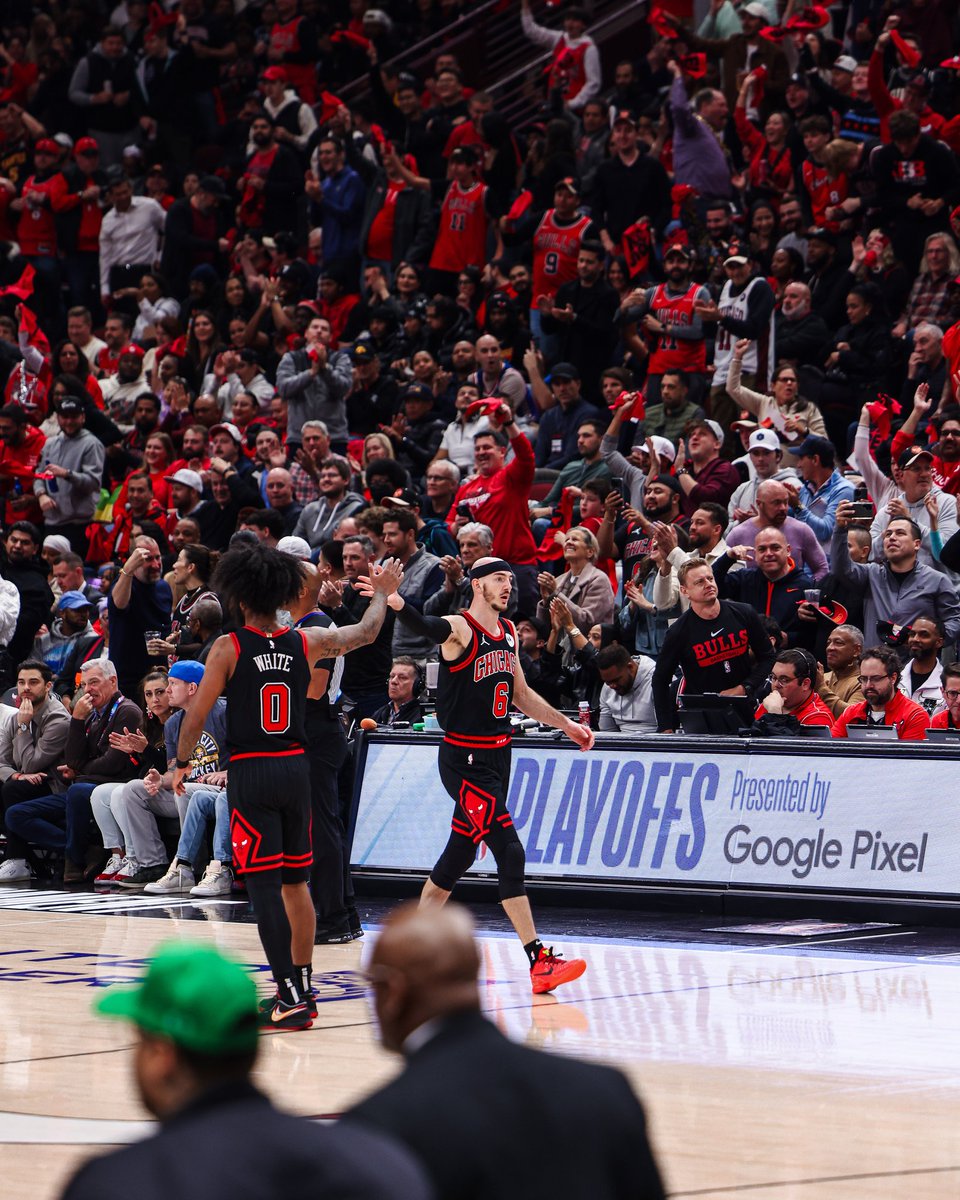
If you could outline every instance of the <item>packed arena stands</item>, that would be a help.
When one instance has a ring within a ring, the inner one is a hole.
[[[404,601],[431,616],[458,613],[470,602],[470,564],[491,553],[510,563],[521,663],[533,688],[563,710],[587,704],[597,730],[651,733],[681,729],[684,692],[746,698],[755,733],[800,737],[807,726],[893,725],[904,740],[960,724],[954,649],[960,632],[960,164],[960,27],[952,0],[802,7],[790,0],[576,6],[297,0],[10,2],[0,28],[0,477],[3,499],[0,682],[14,705],[0,736],[6,851],[0,881],[25,879],[61,853],[70,879],[212,894],[231,886],[228,838],[200,882],[192,873],[196,839],[168,784],[178,713],[188,708],[212,644],[237,621],[210,586],[219,553],[245,541],[266,543],[319,565],[318,608],[338,627],[360,621],[369,601],[357,583],[384,555],[401,559]],[[373,644],[347,654],[334,710],[385,724],[420,720],[422,667],[438,650],[390,616]],[[214,712],[193,775],[210,820],[229,774]],[[166,820],[181,829],[176,857],[161,835]]]

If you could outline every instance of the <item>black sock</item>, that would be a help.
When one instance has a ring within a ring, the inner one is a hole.
[[[295,967],[293,976],[283,978],[277,981],[277,988],[280,1001],[285,1005],[299,1005],[302,1001],[302,994],[299,985],[299,979]]]
[[[312,965],[294,967],[299,974],[300,991],[302,996],[307,997],[310,995],[312,988]]]
[[[543,948],[542,943],[538,938],[533,941],[525,945],[524,949],[528,956],[531,968],[535,965]]]
[[[298,1004],[302,999],[299,986],[299,974],[291,960],[291,931],[283,902],[279,871],[252,872],[246,876],[248,895],[253,904],[259,934],[281,1001],[285,1004]]]

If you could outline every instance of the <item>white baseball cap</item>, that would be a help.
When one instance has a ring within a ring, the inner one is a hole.
[[[169,481],[176,482],[193,489],[199,493],[203,493],[203,482],[199,473],[193,470],[186,468],[181,468],[172,474],[165,477]]]
[[[222,422],[212,427],[209,432],[211,437],[222,431],[227,433],[231,438],[235,442],[242,445],[244,439],[238,427],[234,424],[230,422]]]
[[[850,73],[854,72],[859,63],[850,55],[840,55],[833,63],[834,68]]]
[[[720,424],[712,419],[707,419],[704,423],[711,429],[721,446],[724,444],[725,438],[724,432]]]
[[[674,462],[676,458],[676,448],[670,440],[660,435],[654,435],[651,439],[654,448],[658,456],[667,458],[670,462]]]
[[[287,535],[279,539],[277,543],[277,550],[298,559],[310,562],[312,555],[311,548],[305,539],[299,536]]]
[[[766,428],[758,428],[751,433],[748,444],[748,450],[758,449],[777,451],[780,447],[780,440],[776,433]]]

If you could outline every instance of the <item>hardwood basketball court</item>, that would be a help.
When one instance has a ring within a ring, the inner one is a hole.
[[[898,926],[838,931],[764,925],[746,931],[709,917],[541,911],[542,937],[563,952],[588,958],[588,973],[555,996],[532,997],[520,948],[495,909],[479,908],[484,1008],[508,1036],[546,1049],[614,1064],[627,1071],[645,1101],[669,1192],[674,1196],[729,1197],[741,1194],[761,1200],[956,1200],[960,1186],[960,935]],[[260,991],[272,990],[246,903],[8,888],[0,888],[0,1173],[5,1197],[55,1198],[66,1175],[82,1159],[150,1129],[131,1079],[131,1029],[92,1015],[91,1004],[103,986],[140,978],[146,956],[165,938],[207,938],[260,972]],[[360,971],[384,905],[363,907],[368,934],[360,943],[316,949],[315,970],[322,1001],[313,1030],[265,1038],[257,1080],[279,1101],[317,1118],[335,1115],[388,1078],[398,1063],[380,1049]],[[563,1146],[542,1148],[562,1172]]]

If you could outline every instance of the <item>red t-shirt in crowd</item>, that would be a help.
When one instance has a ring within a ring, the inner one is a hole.
[[[17,228],[17,239],[22,253],[27,256],[55,257],[57,252],[56,215],[63,208],[63,202],[67,195],[67,183],[62,173],[58,172],[44,181],[38,181],[34,175],[30,175],[25,182],[22,191],[24,202]],[[32,207],[27,204],[26,197],[31,192],[38,193],[45,197],[40,207]]]
[[[9,526],[17,520],[33,519],[28,510],[31,504],[35,472],[46,437],[39,428],[27,424],[24,428],[24,442],[18,446],[12,446],[7,443],[0,444],[0,475],[10,476],[12,480],[19,480],[22,491],[21,496],[30,503],[15,507],[12,502],[16,498],[12,487],[8,493],[4,511],[4,523]]]
[[[534,449],[523,434],[519,434],[510,441],[515,457],[511,462],[490,476],[477,476],[462,484],[451,505],[448,525],[453,533],[458,503],[466,503],[470,509],[470,519],[490,526],[494,536],[493,553],[510,563],[520,565],[534,564],[536,557],[536,547],[530,526],[527,500],[535,471]]]
[[[371,225],[366,248],[366,254],[368,258],[392,263],[393,253],[393,237],[395,225],[397,196],[407,185],[402,181],[389,181],[386,195],[380,208]]]

